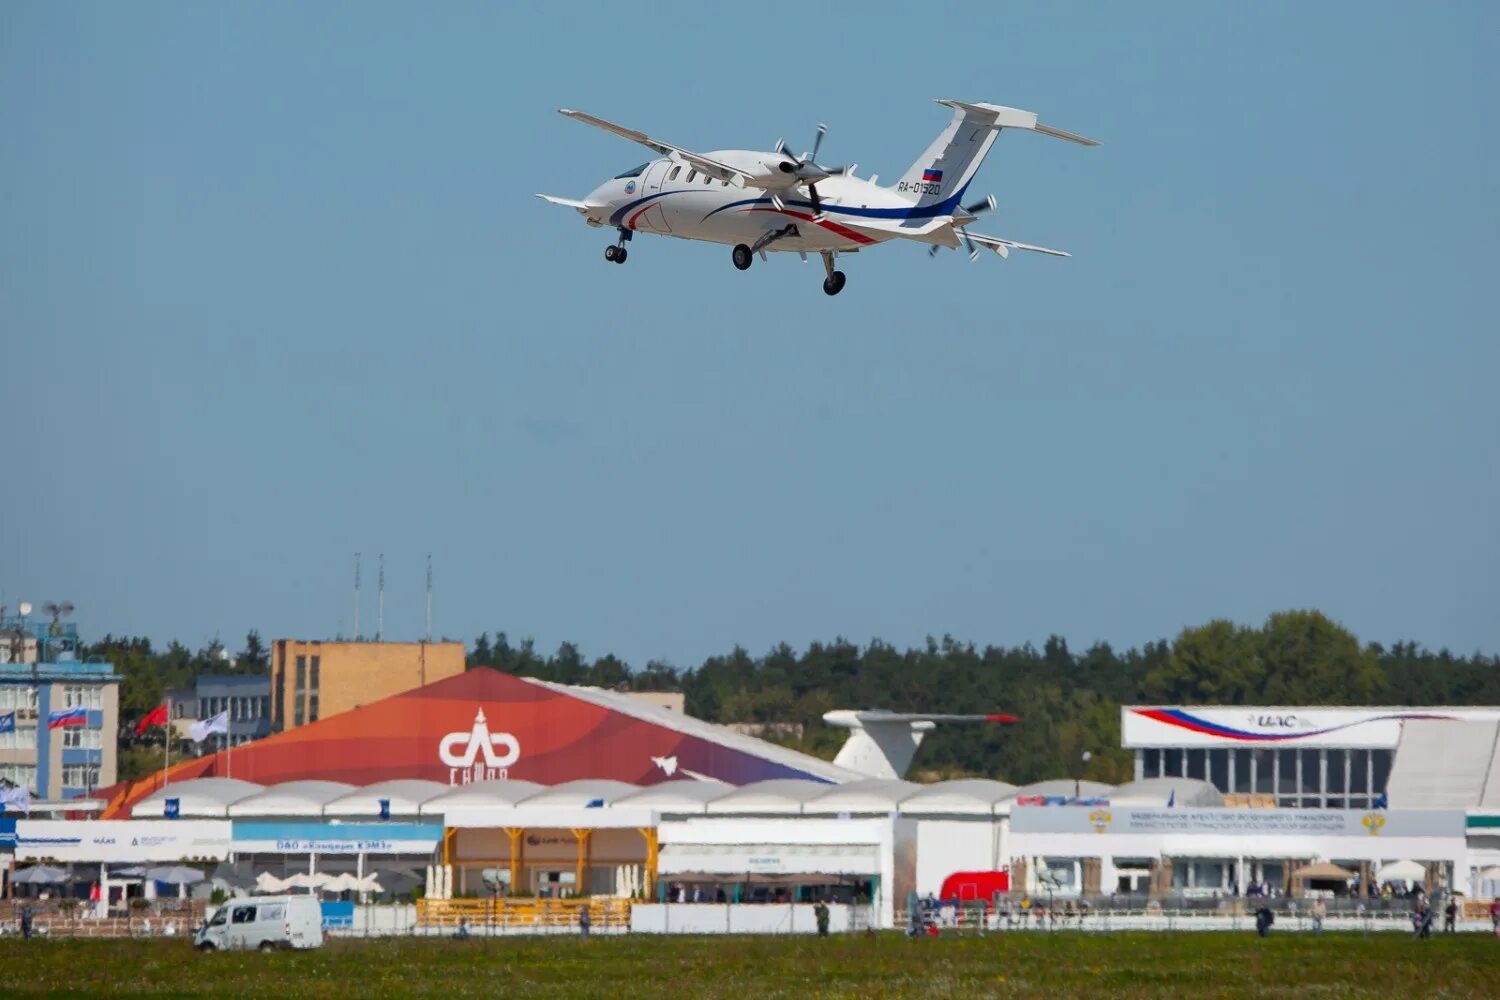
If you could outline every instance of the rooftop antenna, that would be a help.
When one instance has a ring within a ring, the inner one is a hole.
[[[354,556],[354,607],[353,630],[355,642],[361,639],[359,623],[360,602],[361,566],[360,567],[361,554],[357,551]]]
[[[383,619],[384,583],[383,552],[379,555],[378,588],[378,609],[376,643],[383,641]]]
[[[431,617],[432,595],[432,557],[429,553],[427,557],[426,580],[425,629],[425,641],[431,643]]]

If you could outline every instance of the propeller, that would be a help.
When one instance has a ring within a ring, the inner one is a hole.
[[[822,142],[827,133],[827,125],[819,122],[812,151],[799,157],[793,155],[782,139],[778,139],[775,152],[787,158],[777,165],[782,173],[792,175],[807,187],[815,218],[822,218],[821,200],[816,190],[816,183],[831,176],[846,174],[849,168],[845,166],[822,166],[815,162]]]
[[[980,201],[964,207],[963,211],[971,217],[976,217],[997,208],[997,201],[992,193]],[[968,236],[965,225],[958,227],[958,232],[961,237],[969,256],[971,260],[976,260],[979,255],[979,249]],[[929,250],[929,257],[935,257],[941,246],[935,244]]]

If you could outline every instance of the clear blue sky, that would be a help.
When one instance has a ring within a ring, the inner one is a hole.
[[[1048,636],[1132,645],[1220,615],[1252,623],[1281,608],[1318,606],[1367,639],[1500,650],[1500,360],[1494,304],[1500,215],[1495,114],[1500,7],[1492,3],[1069,4],[863,5],[768,12],[726,5],[11,3],[0,6],[0,414],[11,451],[0,513],[0,581],[6,601],[73,599],[82,629],[239,645],[246,631],[320,638],[351,629],[352,553],[365,552],[364,628],[374,626],[375,553],[387,555],[386,636],[420,635],[424,555],[436,561],[435,632],[471,640],[482,629],[687,665],[715,652],[838,636],[916,644],[928,633],[1009,645]],[[643,237],[623,268],[602,261],[607,235],[532,193],[579,197],[647,152],[554,114],[580,107],[698,150],[807,142],[826,120],[825,158],[895,179],[947,120],[937,97],[1011,104],[1104,142],[1098,150],[1006,132],[975,182],[1001,201],[982,231],[1073,250],[1075,258],[980,259],[894,246],[848,258],[845,293],[824,297],[818,264],[781,256],[739,274],[722,247]]]

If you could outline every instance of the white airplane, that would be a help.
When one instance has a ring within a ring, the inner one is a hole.
[[[561,114],[646,146],[662,156],[604,182],[582,201],[539,194],[547,202],[576,209],[590,226],[616,228],[620,239],[604,251],[607,261],[622,263],[628,258],[625,244],[639,231],[731,245],[734,267],[746,271],[758,253],[764,261],[768,251],[820,253],[825,266],[824,292],[835,296],[845,285],[845,275],[834,267],[837,256],[898,238],[929,244],[934,255],[940,247],[965,246],[973,260],[982,246],[1006,258],[1011,248],[1067,257],[1065,252],[969,232],[967,227],[997,203],[992,195],[964,207],[961,200],[1001,128],[1024,129],[1094,147],[1095,140],[1041,124],[1034,113],[1001,106],[940,100],[954,111],[952,120],[894,186],[880,187],[877,176],[855,178],[855,167],[822,166],[815,161],[827,127],[819,124],[812,152],[796,158],[781,140],[773,152],[730,150],[695,153],[579,111],[560,109]]]

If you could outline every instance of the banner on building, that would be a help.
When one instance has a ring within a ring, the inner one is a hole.
[[[1459,811],[1232,809],[1141,808],[1104,806],[1053,808],[1028,806],[1011,810],[1011,830],[1015,833],[1111,833],[1115,834],[1271,836],[1302,835],[1368,837],[1464,837],[1465,814]]]
[[[309,822],[236,822],[232,824],[233,850],[238,853],[336,854],[431,854],[443,837],[443,825],[410,823],[328,824]]]
[[[74,820],[16,820],[16,857],[22,860],[50,859],[62,862],[157,862],[225,859],[229,854],[231,825],[225,820],[188,820],[166,821],[140,820]]]
[[[1408,721],[1495,721],[1495,710],[1434,709],[1252,708],[1161,706],[1121,708],[1121,744],[1126,748],[1248,747],[1252,748],[1313,747],[1395,749],[1400,739],[1403,724]]]

